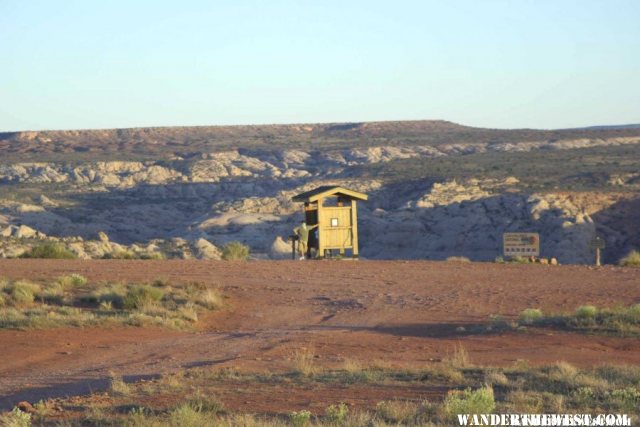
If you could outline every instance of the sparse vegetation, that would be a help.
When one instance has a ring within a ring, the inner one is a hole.
[[[198,321],[198,312],[219,309],[222,305],[222,298],[217,290],[198,283],[189,283],[181,285],[171,284],[167,281],[156,281],[152,284],[90,283],[84,276],[76,274],[62,276],[51,282],[36,283],[24,280],[6,281],[0,289],[0,328],[46,328],[66,326],[83,326],[103,324],[120,324],[138,326],[157,325],[180,329],[190,327]]]
[[[444,399],[392,399],[352,406],[344,403],[326,403],[325,409],[315,413],[305,410],[250,414],[226,410],[216,396],[217,390],[237,389],[240,394],[257,384],[278,388],[285,387],[293,392],[338,382],[341,390],[361,383],[344,383],[340,377],[345,372],[318,368],[311,376],[298,376],[289,372],[256,373],[235,371],[228,368],[195,368],[166,375],[158,379],[126,384],[114,374],[108,394],[99,393],[94,396],[101,403],[97,407],[93,396],[57,399],[54,406],[49,401],[36,404],[37,419],[46,424],[56,419],[57,407],[63,408],[67,417],[79,417],[71,424],[154,426],[193,426],[208,425],[231,426],[392,426],[451,425],[457,414],[518,413],[587,413],[630,413],[632,424],[638,421],[637,408],[640,403],[640,367],[607,365],[591,369],[579,369],[565,361],[552,365],[532,368],[523,362],[506,368],[490,367],[454,368],[459,374],[449,379],[430,377],[433,368],[408,370],[363,366],[364,371],[377,370],[379,375],[372,380],[365,375],[357,376],[371,385],[407,388],[431,385],[443,390]],[[15,409],[2,415],[2,421],[12,420],[16,426],[31,425],[18,423],[31,417]],[[150,395],[158,395],[161,399],[149,400]],[[500,393],[494,393],[494,388],[500,388]]]
[[[222,253],[222,259],[229,261],[246,261],[249,257],[250,250],[249,246],[243,244],[237,241],[233,241],[223,246]]]
[[[61,285],[63,288],[76,287],[84,286],[87,282],[87,278],[79,274],[74,273],[67,275],[61,276],[57,279],[57,283]]]
[[[633,251],[632,251],[623,258],[620,260],[619,264],[620,266],[631,267],[640,267],[640,251],[635,250]]]
[[[29,251],[20,256],[22,258],[30,258],[53,259],[73,259],[77,258],[76,254],[70,251],[60,244],[47,242],[35,246]]]
[[[573,330],[591,333],[599,333],[626,336],[640,336],[640,303],[629,307],[599,308],[592,305],[584,305],[577,308],[573,314],[544,315],[539,309],[528,309],[523,311],[520,316],[520,325],[527,326],[552,327],[556,328]]]
[[[101,257],[104,259],[132,260],[161,260],[166,259],[166,255],[161,252],[135,252],[127,249],[123,249],[112,253],[106,253]]]

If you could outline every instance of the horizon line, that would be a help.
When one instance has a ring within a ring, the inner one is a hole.
[[[635,123],[608,124],[553,128],[519,127],[509,128],[495,127],[473,126],[443,119],[401,119],[399,120],[365,120],[343,121],[311,122],[273,122],[234,124],[220,124],[160,125],[112,127],[62,128],[25,129],[15,130],[0,130],[0,134],[14,134],[34,132],[58,132],[81,131],[102,131],[125,130],[154,129],[183,128],[233,127],[285,126],[331,125],[356,124],[379,123],[400,123],[423,122],[442,122],[468,128],[492,130],[523,130],[546,131],[583,130],[599,130],[599,128],[640,128],[640,121]]]

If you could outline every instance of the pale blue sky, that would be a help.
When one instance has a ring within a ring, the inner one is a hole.
[[[327,122],[426,119],[444,119],[475,126],[508,128],[523,127],[552,128],[607,124],[640,123],[640,1],[636,0],[386,1],[315,0],[227,1],[74,1],[0,0],[0,130],[99,128],[147,126]]]

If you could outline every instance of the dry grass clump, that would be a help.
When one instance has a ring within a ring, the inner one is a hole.
[[[448,354],[443,360],[443,362],[451,367],[456,368],[467,368],[472,367],[467,350],[462,344],[455,345],[452,353]]]
[[[143,309],[146,307],[156,305],[161,301],[164,296],[164,292],[159,288],[148,285],[135,285],[129,287],[126,294],[123,299],[123,307],[126,309]]]
[[[249,256],[250,250],[249,246],[245,245],[240,242],[236,241],[231,242],[226,244],[222,249],[222,259],[228,261],[244,261],[248,260]]]
[[[640,251],[636,250],[632,251],[619,261],[619,265],[621,266],[632,267],[640,267]]]
[[[419,425],[435,414],[435,406],[428,401],[416,402],[401,400],[389,400],[380,402],[376,405],[375,412],[376,417],[382,421],[395,425]]]
[[[48,243],[43,243],[33,247],[28,251],[21,255],[20,258],[31,258],[54,259],[76,259],[77,255],[69,250],[63,244],[47,242]]]
[[[109,389],[113,394],[118,395],[125,396],[130,395],[132,391],[129,385],[124,382],[123,378],[119,376],[114,373],[111,373],[110,383],[110,387]]]
[[[498,370],[487,370],[484,376],[484,380],[487,385],[496,386],[505,386],[509,385],[509,380],[507,376],[502,371]]]
[[[78,287],[86,285],[88,281],[86,277],[76,273],[71,274],[58,277],[56,281],[62,288],[66,289],[74,287]]]
[[[315,356],[312,350],[313,349],[303,348],[300,349],[296,350],[292,357],[292,364],[293,372],[303,376],[309,377],[320,371],[315,361]]]
[[[445,259],[448,262],[454,262],[469,263],[471,262],[469,258],[462,256],[451,256]]]
[[[11,299],[13,306],[26,306],[31,305],[34,301],[36,296],[40,290],[40,286],[38,284],[25,280],[18,280],[11,285],[8,289]]]
[[[56,278],[53,282],[39,283],[23,280],[11,282],[6,281],[0,289],[0,328],[47,328],[63,326],[85,326],[101,324],[121,324],[137,326],[156,325],[174,328],[189,328],[197,322],[201,311],[218,309],[223,306],[222,298],[218,291],[199,283],[172,286],[168,281],[157,280],[150,284],[100,283],[90,283],[85,277],[78,274],[70,274]]]

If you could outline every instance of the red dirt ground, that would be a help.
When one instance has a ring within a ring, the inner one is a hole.
[[[0,260],[0,277],[42,279],[75,272],[94,280],[144,281],[162,277],[178,282],[199,281],[219,288],[227,298],[227,307],[202,319],[199,332],[183,332],[154,328],[101,328],[38,330],[0,330],[0,409],[9,407],[18,401],[84,393],[106,387],[109,371],[130,379],[143,378],[190,367],[216,365],[254,371],[285,370],[291,368],[291,355],[301,347],[312,349],[320,366],[340,366],[346,359],[405,367],[418,367],[437,362],[462,344],[473,363],[485,365],[510,365],[522,359],[534,364],[553,363],[562,360],[581,366],[615,363],[640,364],[640,339],[600,336],[537,329],[526,332],[472,333],[474,324],[487,322],[488,315],[516,316],[525,308],[537,307],[548,313],[572,311],[581,304],[604,306],[640,304],[640,269],[608,267],[598,269],[582,266],[509,265],[469,263],[381,261],[339,262],[294,262],[118,261]],[[246,402],[260,400],[257,388],[254,396],[245,397]],[[291,396],[283,391],[283,401],[291,403]],[[244,401],[229,405],[241,408]]]

